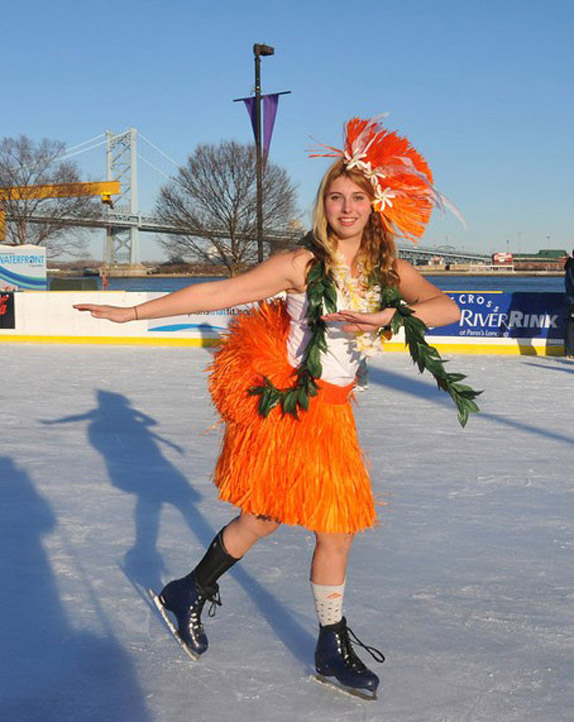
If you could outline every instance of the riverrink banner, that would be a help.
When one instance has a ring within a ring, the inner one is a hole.
[[[566,319],[568,307],[563,293],[539,293],[463,292],[446,292],[461,308],[461,318],[456,324],[429,330],[427,336],[453,336],[463,339],[475,339],[479,341],[487,339],[504,339],[561,341],[564,337]]]

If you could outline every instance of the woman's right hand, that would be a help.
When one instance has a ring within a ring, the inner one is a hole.
[[[73,307],[77,310],[90,313],[93,318],[104,319],[117,323],[124,323],[138,319],[137,315],[134,307],[120,307],[107,305],[91,304],[75,304]]]

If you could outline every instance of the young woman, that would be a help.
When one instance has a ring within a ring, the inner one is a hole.
[[[197,656],[207,651],[207,640],[200,616],[207,600],[219,603],[217,580],[259,540],[275,531],[281,523],[301,525],[315,532],[316,544],[311,567],[311,583],[320,628],[315,658],[317,673],[352,689],[375,693],[380,679],[355,655],[342,609],[348,556],[355,532],[373,526],[376,517],[370,484],[357,438],[349,399],[362,357],[381,346],[380,330],[390,326],[399,305],[385,307],[385,297],[400,298],[425,325],[438,326],[455,322],[460,314],[455,303],[418,273],[409,263],[398,258],[393,233],[414,237],[421,235],[439,196],[434,189],[429,168],[407,141],[372,121],[354,119],[347,124],[345,151],[332,151],[338,158],[325,175],[318,192],[312,232],[301,249],[276,255],[241,276],[222,281],[197,284],[133,308],[81,304],[75,308],[118,323],[220,309],[267,299],[286,291],[286,300],[268,302],[237,318],[214,358],[210,380],[211,395],[227,427],[215,475],[220,497],[236,505],[242,512],[220,531],[197,566],[185,577],[169,582],[159,595],[160,603],[176,617],[180,639]],[[367,648],[381,662],[383,655]]]

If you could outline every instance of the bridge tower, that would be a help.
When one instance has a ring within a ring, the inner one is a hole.
[[[106,130],[106,152],[107,180],[120,180],[121,192],[115,203],[114,208],[107,211],[110,224],[106,229],[106,241],[104,255],[104,266],[108,272],[114,267],[121,266],[121,271],[139,268],[139,242],[138,233],[139,219],[137,185],[137,129],[131,128],[118,135]],[[121,225],[114,225],[114,220],[121,221]]]

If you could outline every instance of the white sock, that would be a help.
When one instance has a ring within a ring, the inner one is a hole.
[[[312,591],[317,615],[321,626],[331,625],[341,621],[343,614],[343,602],[345,586],[345,582],[340,585],[321,585],[311,582]]]

